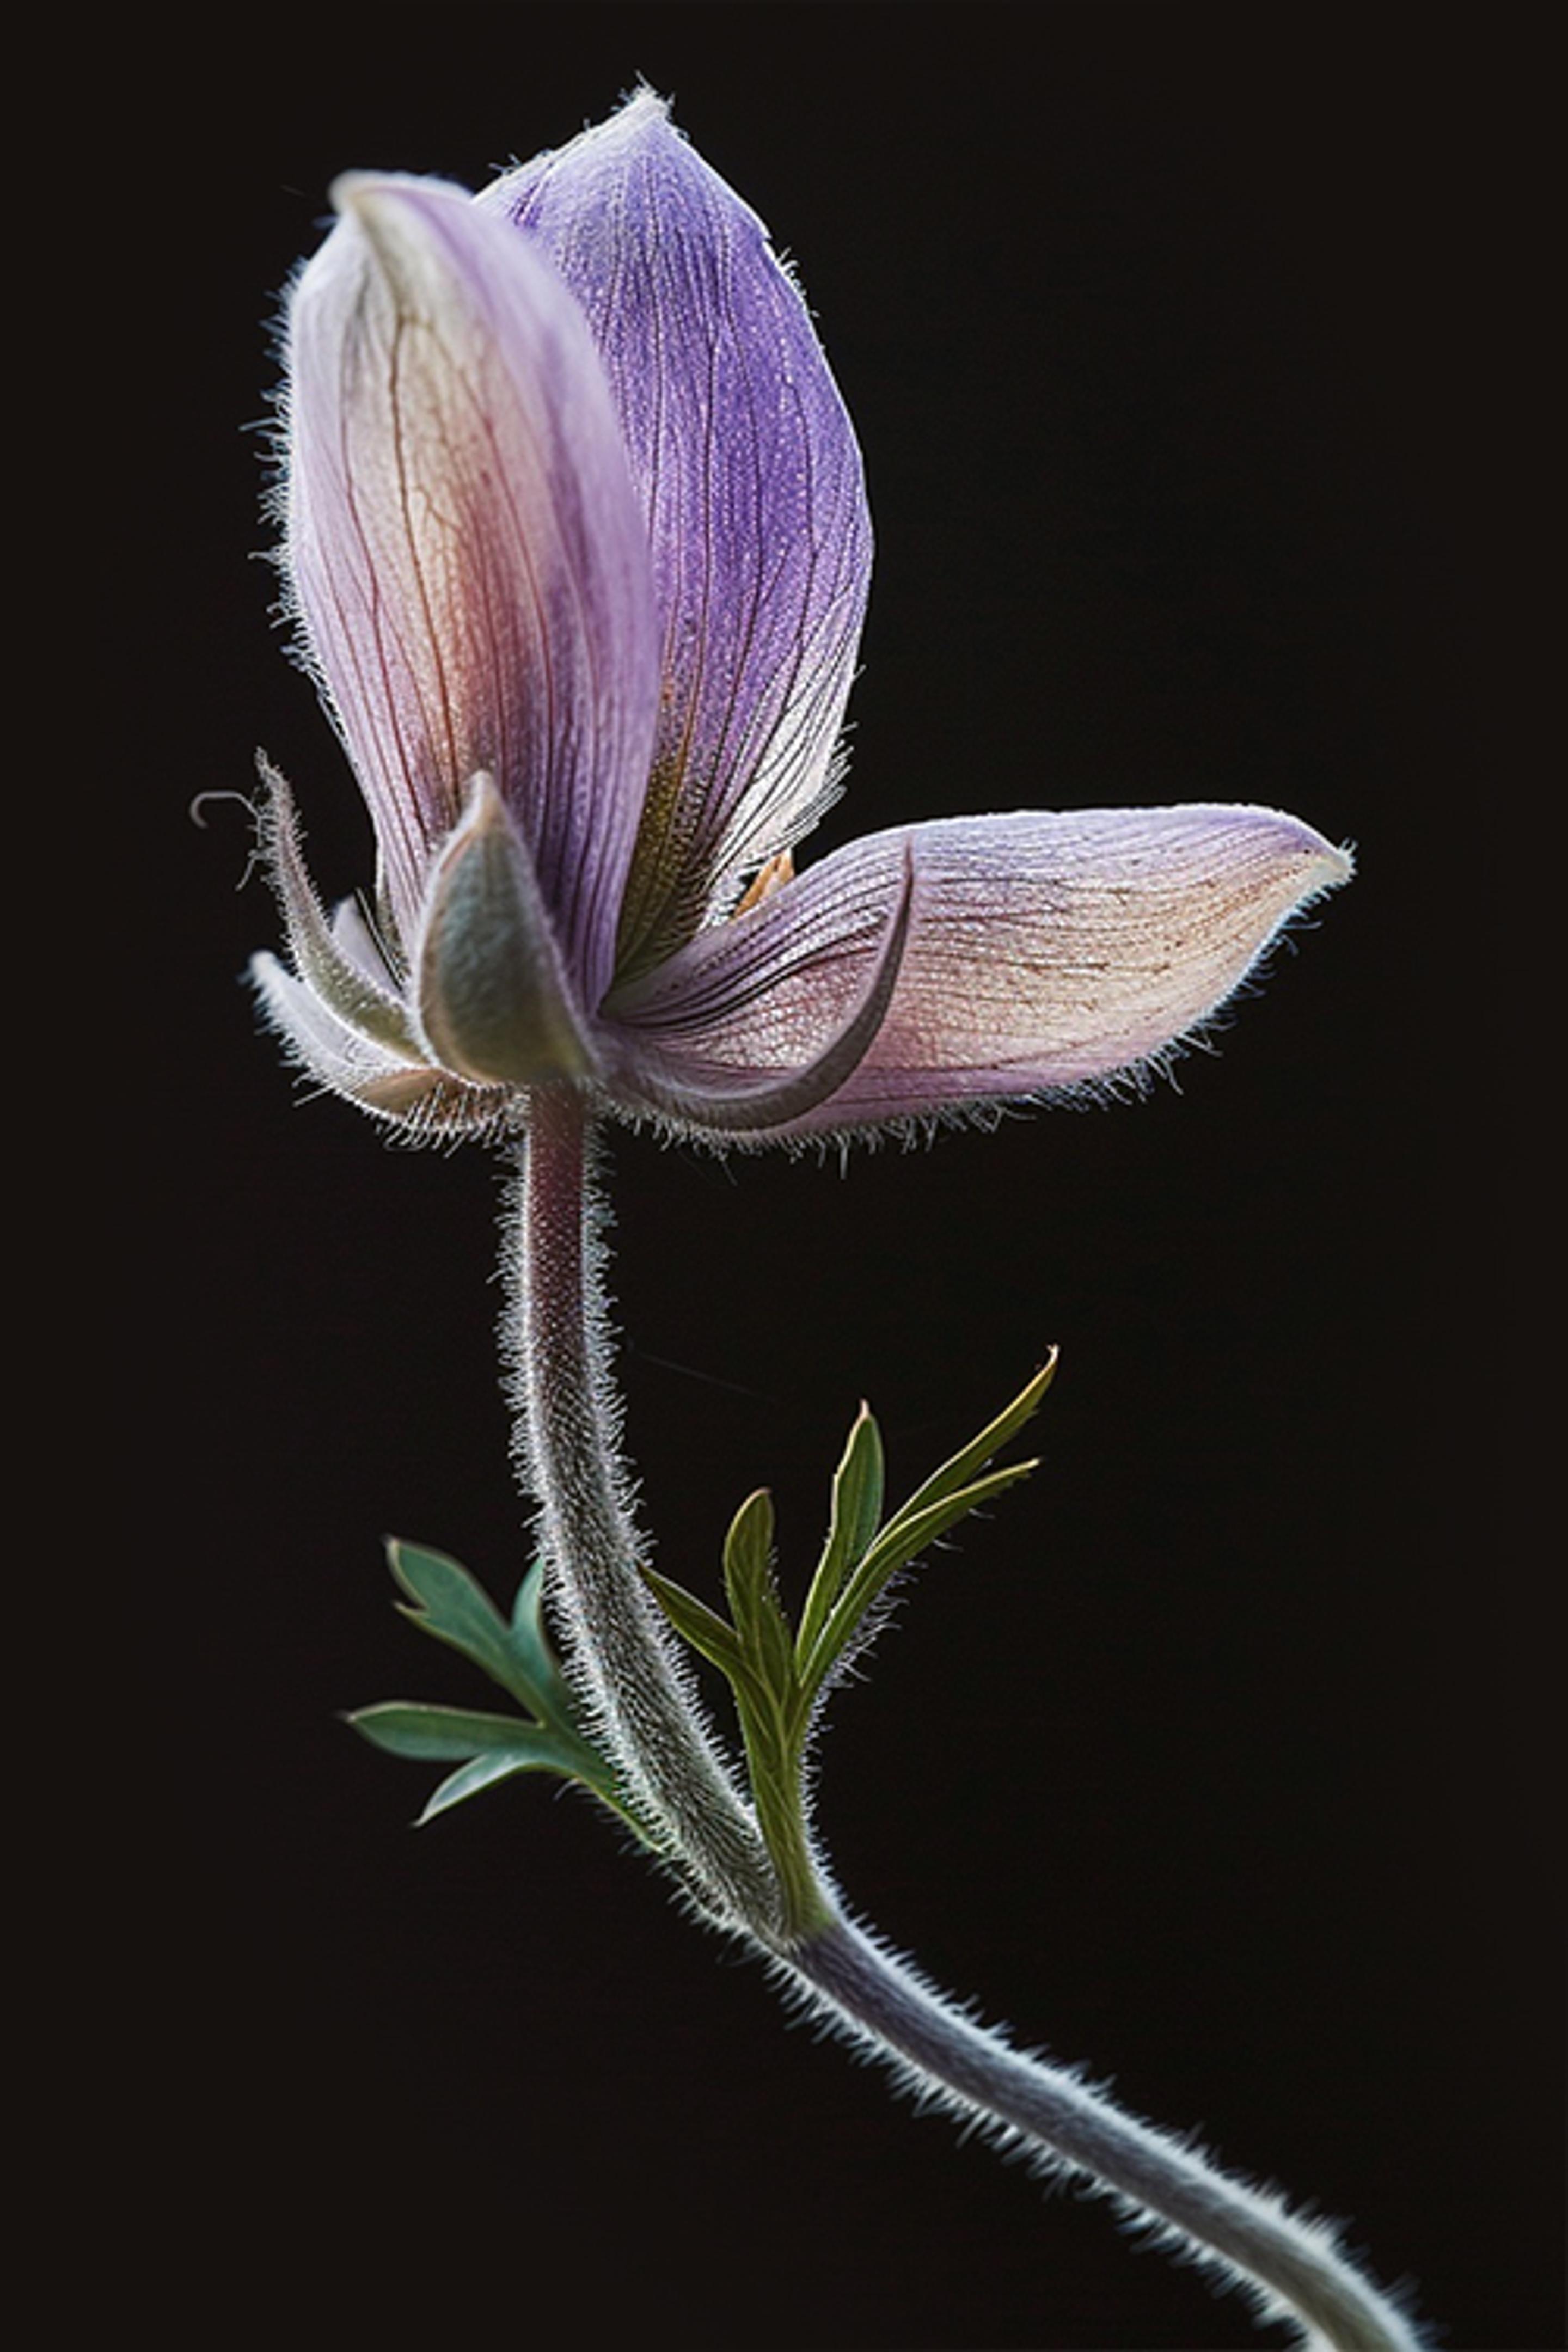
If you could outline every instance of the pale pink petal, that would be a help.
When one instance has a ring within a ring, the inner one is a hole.
[[[658,702],[656,630],[645,532],[602,369],[577,305],[526,239],[438,182],[355,177],[339,184],[340,224],[300,279],[289,306],[285,556],[299,614],[375,822],[387,897],[406,952],[430,863],[458,820],[474,774],[492,774],[527,843],[569,960],[589,1003],[608,984],[624,883],[643,803]]]
[[[952,1109],[1082,1087],[1145,1066],[1218,1011],[1292,913],[1349,877],[1351,860],[1301,822],[1268,809],[1197,805],[1163,809],[1015,814],[940,821],[861,838],[786,884],[742,916],[706,930],[659,971],[616,994],[608,1004],[628,1066],[639,1057],[663,1086],[731,1087],[796,1069],[816,1055],[863,993],[909,858],[913,867],[912,913],[896,989],[877,1038],[834,1095],[775,1129],[773,1140],[932,1116]]]

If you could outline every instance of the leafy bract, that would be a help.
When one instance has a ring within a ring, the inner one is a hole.
[[[773,1580],[773,1507],[765,1491],[751,1495],[736,1516],[726,1538],[723,1569],[730,1619],[669,1579],[645,1570],[645,1580],[668,1620],[688,1643],[725,1674],[735,1696],[758,1819],[782,1882],[789,1926],[795,1933],[806,1933],[831,1916],[811,1857],[805,1826],[804,1767],[809,1734],[825,1694],[849,1657],[871,1638],[891,1579],[963,1517],[1029,1474],[1034,1461],[986,1467],[1036,1411],[1055,1372],[1055,1353],[1005,1411],[928,1478],[893,1516],[883,1522],[884,1454],[878,1425],[863,1404],[833,1480],[827,1536],[793,1636]]]

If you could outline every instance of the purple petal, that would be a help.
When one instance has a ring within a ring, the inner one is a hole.
[[[909,935],[913,902],[913,863],[907,854],[901,863],[900,887],[869,958],[859,997],[808,1058],[781,1072],[760,1069],[739,1079],[721,1066],[704,1072],[694,1056],[679,1051],[666,1061],[643,1031],[632,1038],[623,1030],[616,1039],[626,1049],[608,1083],[630,1106],[685,1130],[761,1139],[789,1128],[839,1093],[880,1034],[895,992]]]
[[[491,772],[525,839],[568,957],[589,1003],[608,984],[621,898],[641,809],[657,704],[657,649],[646,541],[603,374],[579,310],[531,247],[457,191],[430,181],[350,178],[334,191],[342,218],[298,284],[290,304],[286,562],[310,648],[373,811],[391,908],[406,947],[416,925],[428,865],[458,820],[471,777]]]
[[[664,698],[648,805],[622,931],[623,959],[643,963],[681,942],[746,872],[808,830],[833,789],[833,760],[867,595],[872,546],[858,446],[798,289],[770,251],[764,226],[669,124],[663,102],[644,91],[609,121],[501,179],[478,199],[537,237],[584,309],[605,365],[648,530],[663,641]]]
[[[879,1035],[833,1096],[776,1130],[785,1139],[1081,1087],[1144,1066],[1210,1017],[1238,985],[1290,914],[1350,876],[1350,859],[1298,820],[1263,808],[1195,806],[1165,809],[1019,814],[947,820],[866,837],[836,853],[731,921],[707,929],[659,971],[614,994],[607,1006],[628,1059],[639,1054],[663,1084],[735,1085],[796,1069],[817,1055],[863,992],[909,857],[914,871],[912,915],[897,984]]]

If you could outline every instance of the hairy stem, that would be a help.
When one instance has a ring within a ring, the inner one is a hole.
[[[1031,2149],[1043,2170],[1073,2170],[1116,2201],[1124,2217],[1253,2298],[1265,2316],[1299,2323],[1303,2345],[1326,2352],[1417,2352],[1423,2338],[1339,2250],[1331,2226],[1293,2216],[1282,2199],[1227,2176],[1194,2149],[1128,2115],[1067,2070],[1016,2052],[995,2032],[975,2023],[853,1925],[841,1920],[796,1947],[786,1962],[792,1976],[835,2022],[894,2071],[907,2086],[975,2119],[1011,2147]]]
[[[1295,2321],[1315,2352],[1418,2352],[1422,2336],[1341,2254],[1331,2227],[1294,2217],[1282,2200],[1226,2177],[1199,2153],[1126,2114],[1068,2071],[1024,2055],[957,2009],[841,1916],[826,1874],[808,1850],[799,1859],[815,1879],[810,1929],[791,1934],[802,1902],[787,1903],[755,1817],[721,1757],[672,1635],[647,1592],[618,1448],[619,1416],[606,1362],[590,1115],[581,1094],[566,1087],[535,1092],[517,1192],[518,1240],[508,1259],[512,1289],[508,1332],[521,1470],[538,1505],[547,1580],[571,1675],[622,1780],[627,1811],[717,1923],[752,1938],[797,1992],[923,2095],[936,2097],[1037,2157],[1042,2168],[1078,2172],[1118,2202],[1125,2217],[1254,2297],[1267,2316]]]
[[[782,1916],[776,1877],[752,1814],[728,1772],[701,1714],[686,1663],[641,1580],[639,1542],[618,1453],[619,1414],[608,1372],[589,1117],[581,1092],[563,1087],[535,1091],[517,1187],[518,1238],[507,1254],[512,1297],[506,1334],[521,1468],[538,1505],[547,1587],[564,1643],[565,1659],[597,1735],[622,1777],[627,1807],[656,1848],[672,1860],[707,1911],[776,1947]]]

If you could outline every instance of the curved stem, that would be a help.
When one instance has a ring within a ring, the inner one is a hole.
[[[618,1453],[619,1412],[609,1378],[597,1232],[599,1213],[590,1175],[593,1149],[590,1115],[577,1088],[535,1090],[517,1188],[518,1239],[506,1255],[513,1301],[505,1333],[521,1472],[538,1504],[547,1586],[564,1642],[565,1659],[597,1735],[622,1777],[627,1807],[655,1847],[679,1868],[702,1906],[721,1924],[746,1927],[770,1946],[776,1944],[782,1917],[775,1874],[752,1815],[718,1753],[684,1661],[641,1579],[639,1541]]]
[[[1042,2169],[1073,2169],[1114,2199],[1131,2221],[1156,2225],[1166,2242],[1255,2298],[1266,2316],[1304,2326],[1303,2345],[1334,2352],[1417,2352],[1423,2337],[1339,2251],[1331,2226],[1295,2217],[1281,2199],[1224,2174],[1198,2151],[1125,2113],[1071,2072],[1016,2052],[996,2032],[978,2026],[852,1924],[839,1920],[788,1955],[787,1969],[820,2009],[923,2095],[931,2095],[1037,2157]]]
[[[513,1307],[507,1332],[521,1470],[538,1502],[547,1579],[573,1677],[621,1778],[628,1811],[718,1924],[752,1937],[799,1993],[912,2085],[1036,2154],[1042,2167],[1074,2169],[1114,2199],[1126,2215],[1255,2297],[1268,2316],[1296,2321],[1304,2345],[1331,2352],[1417,2352],[1421,2336],[1344,2258],[1329,2226],[1295,2218],[1281,2200],[1227,2177],[1195,2150],[1128,2115],[1068,2071],[1021,2054],[948,2002],[841,1916],[827,1878],[812,1857],[826,1926],[792,1937],[779,1880],[755,1818],[719,1752],[674,1640],[647,1592],[618,1448],[619,1412],[608,1375],[589,1111],[575,1089],[535,1091],[518,1190],[519,1241],[509,1255]]]

